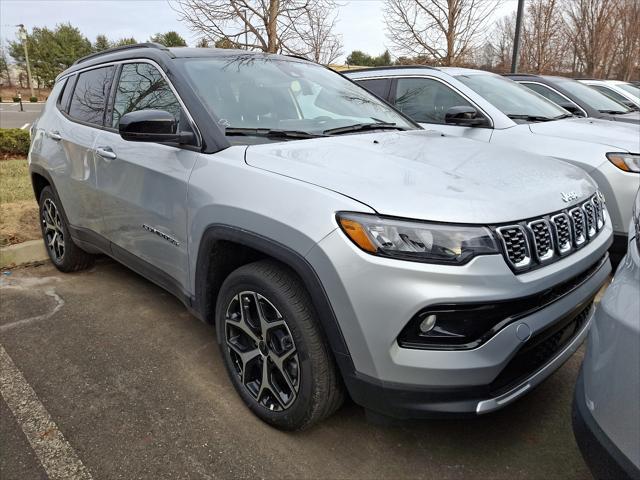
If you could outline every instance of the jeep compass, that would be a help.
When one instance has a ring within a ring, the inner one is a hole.
[[[266,422],[286,430],[303,429],[335,412],[347,394],[374,415],[401,418],[482,414],[502,408],[535,387],[563,363],[583,341],[592,319],[592,300],[611,272],[607,252],[612,240],[612,225],[603,197],[590,177],[578,168],[549,158],[422,130],[417,124],[340,74],[299,58],[235,50],[168,48],[148,44],[119,48],[82,58],[59,76],[41,116],[33,128],[29,164],[45,243],[52,262],[64,273],[90,266],[94,254],[105,253],[177,296],[198,318],[215,326],[221,354],[232,384],[249,409]]]

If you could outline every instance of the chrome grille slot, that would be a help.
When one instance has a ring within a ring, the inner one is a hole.
[[[562,213],[552,217],[551,222],[554,228],[556,247],[560,255],[564,255],[570,252],[572,248],[572,234],[570,220],[567,214]]]
[[[587,239],[586,226],[585,216],[583,211],[580,207],[576,207],[569,211],[570,213],[573,225],[574,237],[575,245],[578,247],[585,243]]]
[[[586,201],[582,206],[583,211],[584,209],[586,224],[586,228],[589,239],[590,238],[594,237],[597,231],[597,223],[595,207],[591,201]]]
[[[507,258],[511,265],[517,269],[527,268],[531,261],[531,255],[526,233],[523,227],[518,225],[514,225],[512,226],[501,227],[497,229],[504,246]]]
[[[536,255],[536,259],[541,263],[550,260],[554,255],[554,245],[550,227],[548,222],[543,219],[530,222],[528,226],[532,234],[533,242],[533,249]]]
[[[597,223],[596,225],[598,231],[604,226],[604,211],[603,204],[601,200],[597,194],[591,200],[595,209]]]

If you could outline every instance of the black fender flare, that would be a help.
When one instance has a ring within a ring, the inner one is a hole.
[[[325,335],[343,376],[348,376],[354,372],[354,366],[336,316],[326,292],[316,272],[307,260],[299,253],[280,243],[256,233],[229,225],[219,224],[213,224],[206,228],[199,245],[195,278],[195,298],[193,304],[195,308],[205,320],[213,318],[215,303],[213,308],[205,301],[207,294],[207,276],[210,268],[211,252],[215,247],[216,241],[226,241],[239,244],[264,254],[281,262],[290,268],[299,276],[310,296]]]

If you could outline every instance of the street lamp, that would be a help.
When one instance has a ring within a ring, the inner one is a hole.
[[[30,64],[28,55],[27,40],[27,32],[23,24],[18,24],[18,38],[22,41],[25,55],[25,60],[26,64],[28,81],[30,92],[31,97],[35,97],[33,88],[31,72]]]

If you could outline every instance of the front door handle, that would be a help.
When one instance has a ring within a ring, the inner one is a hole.
[[[117,157],[116,153],[110,148],[112,147],[104,146],[102,147],[97,147],[96,149],[96,153],[101,157],[105,159],[112,160],[116,159]]]
[[[49,131],[48,133],[47,131],[47,136],[51,139],[55,141],[59,141],[63,138],[62,137],[58,131]]]

